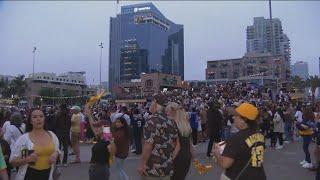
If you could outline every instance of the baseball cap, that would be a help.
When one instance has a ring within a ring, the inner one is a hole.
[[[253,105],[249,103],[243,103],[239,105],[235,110],[235,114],[237,114],[243,117],[253,121],[256,120],[259,113],[257,108]]]
[[[78,106],[72,106],[71,110],[74,110],[81,111],[81,108]]]

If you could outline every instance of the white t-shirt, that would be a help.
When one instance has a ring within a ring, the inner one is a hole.
[[[302,116],[303,116],[302,112],[301,111],[297,111],[296,110],[295,117],[298,122],[302,122],[303,120]]]
[[[2,132],[4,135],[7,129],[7,127],[11,125],[11,122],[9,121],[5,121],[2,127]]]
[[[19,127],[19,128],[13,125],[11,125],[7,126],[6,130],[4,134],[4,138],[10,145],[11,151],[14,147],[14,145],[18,138],[24,134],[22,133],[26,133],[25,132],[26,127],[24,123]],[[21,133],[19,130],[19,129],[22,131]]]

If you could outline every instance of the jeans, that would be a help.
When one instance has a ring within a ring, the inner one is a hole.
[[[121,180],[129,180],[129,179],[125,171],[124,170],[123,165],[124,167],[124,159],[121,159],[116,157],[115,160],[116,166],[116,170],[118,174],[118,179]]]
[[[279,141],[279,145],[282,146],[283,144],[283,133],[278,132],[274,132],[275,142],[276,145],[277,141],[278,139]]]
[[[143,133],[141,129],[141,131],[137,130],[139,131],[135,131],[134,134],[134,139],[136,150],[136,154],[141,154],[142,152],[142,141]]]
[[[208,157],[211,156],[210,153],[211,155],[213,143],[219,143],[221,140],[219,133],[215,132],[216,133],[210,133],[209,137],[210,139],[208,145],[207,151],[207,155]]]
[[[285,133],[285,140],[288,141],[293,141],[293,136],[292,123],[289,122],[289,123],[286,122],[284,127]]]
[[[309,146],[312,140],[312,139],[311,135],[306,135],[308,136],[302,136],[303,138],[303,150],[305,154],[305,161],[308,161],[306,162],[311,163],[310,153],[309,150]]]
[[[60,148],[59,146],[60,150],[62,145],[63,151],[63,163],[67,163],[68,155],[68,147],[69,135],[66,133],[60,133],[62,134],[57,134],[58,140],[59,138],[59,142]],[[57,161],[60,161],[60,157],[59,160]]]
[[[231,128],[229,126],[227,127],[226,127],[223,129],[222,138],[220,139],[224,140],[228,139],[231,135],[231,131],[230,133]]]

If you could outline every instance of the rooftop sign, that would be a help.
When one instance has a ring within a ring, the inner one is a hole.
[[[147,7],[134,8],[134,12],[142,11],[146,10],[150,10],[151,8],[147,6]]]

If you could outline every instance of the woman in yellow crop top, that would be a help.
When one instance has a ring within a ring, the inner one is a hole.
[[[11,160],[12,165],[20,167],[19,170],[24,166],[27,165],[27,169],[24,176],[24,180],[47,180],[51,179],[50,174],[52,165],[56,162],[58,156],[57,145],[57,141],[56,137],[52,132],[48,132],[45,128],[45,122],[44,113],[40,110],[36,109],[32,110],[27,123],[27,131],[29,131],[24,137],[27,143],[27,154],[24,152],[26,147],[19,147],[22,155],[18,157]]]

